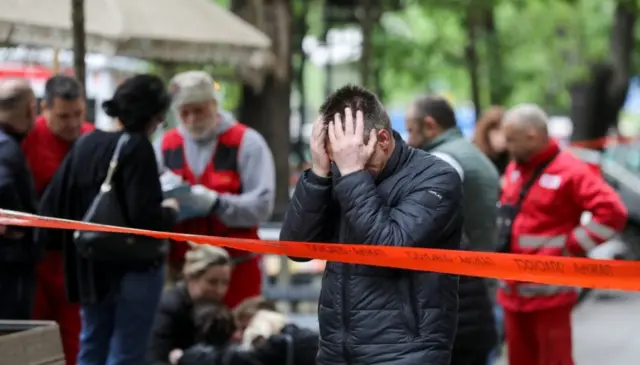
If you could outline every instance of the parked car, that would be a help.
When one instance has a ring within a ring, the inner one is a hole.
[[[621,239],[625,244],[629,251],[626,258],[635,259],[640,259],[640,142],[634,142],[614,145],[607,148],[604,153],[602,164],[602,170],[606,180],[614,187],[627,207],[629,215],[627,227],[621,235]]]

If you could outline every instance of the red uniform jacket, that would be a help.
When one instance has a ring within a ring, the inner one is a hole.
[[[240,177],[237,164],[239,150],[247,127],[241,123],[236,123],[218,137],[218,142],[210,162],[198,180],[186,162],[186,158],[184,154],[184,140],[177,128],[164,133],[161,148],[164,165],[174,173],[180,176],[191,185],[199,184],[220,193],[240,194],[242,190]],[[240,261],[234,269],[229,291],[225,299],[225,304],[232,308],[246,298],[261,294],[261,285],[262,279],[258,256],[251,256],[249,252],[228,249],[230,256]],[[258,232],[258,227],[246,228],[239,228],[229,227],[224,224],[213,214],[208,217],[190,219],[177,225],[174,230],[183,233],[250,239],[259,239]],[[182,263],[188,247],[181,243],[173,244],[170,260],[176,263]]]
[[[510,163],[505,172],[505,184],[500,201],[504,204],[514,204],[517,200],[522,186],[531,176],[536,166],[548,160],[553,154],[558,153],[554,160],[547,166],[530,189],[524,200],[512,226],[511,253],[554,256],[573,255],[581,255],[612,237],[625,226],[627,215],[626,209],[615,191],[584,162],[568,151],[560,151],[556,142],[550,142],[548,147],[525,164]],[[577,296],[576,288],[508,281],[503,283],[498,293],[498,300],[506,309],[516,311],[535,311],[575,303]],[[588,223],[581,225],[581,217],[584,211],[591,212],[592,217]]]
[[[32,130],[22,142],[22,147],[34,177],[36,192],[41,195],[72,146],[73,142],[64,141],[53,134],[47,126],[47,122],[44,116],[39,116],[36,120],[35,124]],[[94,126],[88,122],[83,122],[80,133],[84,134],[95,130]]]

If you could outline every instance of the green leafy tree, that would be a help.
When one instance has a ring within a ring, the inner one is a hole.
[[[402,103],[415,92],[448,90],[459,99],[466,100],[471,98],[470,66],[477,67],[477,72],[480,104],[500,103],[537,102],[555,111],[567,111],[571,104],[570,88],[577,82],[591,78],[591,67],[594,63],[608,62],[611,56],[611,31],[614,24],[615,12],[620,3],[613,0],[565,0],[561,1],[541,0],[519,1],[422,0],[410,2],[400,11],[384,14],[374,41],[376,59],[382,72],[383,87],[391,100]],[[471,45],[476,54],[478,64],[470,65],[468,56]]]

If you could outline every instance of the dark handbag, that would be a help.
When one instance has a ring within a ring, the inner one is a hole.
[[[74,242],[78,253],[85,258],[101,261],[123,262],[154,261],[162,258],[168,249],[168,241],[142,236],[117,233],[93,231],[74,231]],[[124,133],[119,138],[108,168],[107,175],[91,205],[83,218],[83,222],[117,226],[125,227],[129,226],[118,193],[113,184],[113,179],[119,163],[119,159],[122,149],[131,138],[128,134]]]
[[[518,201],[514,204],[502,204],[498,203],[497,227],[498,231],[498,252],[507,253],[511,252],[511,246],[512,226],[515,219],[520,210],[523,201],[530,189],[537,180],[544,170],[553,160],[557,156],[556,152],[552,157],[536,167],[531,177],[523,186],[519,194]]]

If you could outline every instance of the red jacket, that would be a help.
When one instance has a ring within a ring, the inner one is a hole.
[[[505,172],[505,183],[500,200],[502,204],[514,204],[517,200],[523,184],[528,181],[536,167],[558,152],[556,157],[545,169],[530,189],[524,200],[512,226],[511,253],[555,256],[572,255],[581,256],[591,249],[611,238],[625,226],[627,217],[626,209],[616,192],[584,162],[568,151],[560,151],[557,143],[552,141],[546,149],[524,164],[510,163]],[[503,282],[498,293],[498,300],[506,309],[516,311],[535,311],[575,303],[577,296],[576,288],[507,281]],[[581,216],[587,210],[593,217],[586,224],[581,225]]]
[[[196,177],[188,165],[184,151],[184,139],[177,129],[167,131],[162,138],[162,152],[164,165],[191,185],[200,184],[219,193],[240,194],[242,190],[240,174],[237,164],[239,149],[243,140],[244,134],[248,127],[240,123],[236,123],[220,135],[213,155],[202,176]],[[240,262],[235,265],[228,292],[225,298],[225,304],[231,308],[250,297],[260,295],[262,279],[260,265],[260,256],[243,251],[228,249],[230,256]],[[257,227],[244,228],[230,227],[222,223],[214,214],[208,217],[190,219],[180,223],[173,229],[177,232],[249,239],[259,239]],[[188,246],[178,242],[173,245],[170,254],[170,259],[173,264],[182,265]]]
[[[576,157],[586,163],[588,167],[598,175],[602,176],[601,166],[602,154],[601,152],[595,149],[584,148],[582,147],[573,146],[568,148],[568,151],[572,152]]]
[[[36,191],[38,195],[42,194],[73,144],[72,142],[65,141],[54,135],[48,127],[45,116],[39,116],[36,120],[35,124],[32,130],[22,142],[22,148],[25,153],[28,163],[34,176]],[[80,133],[84,134],[95,130],[94,126],[88,122],[83,122]]]

